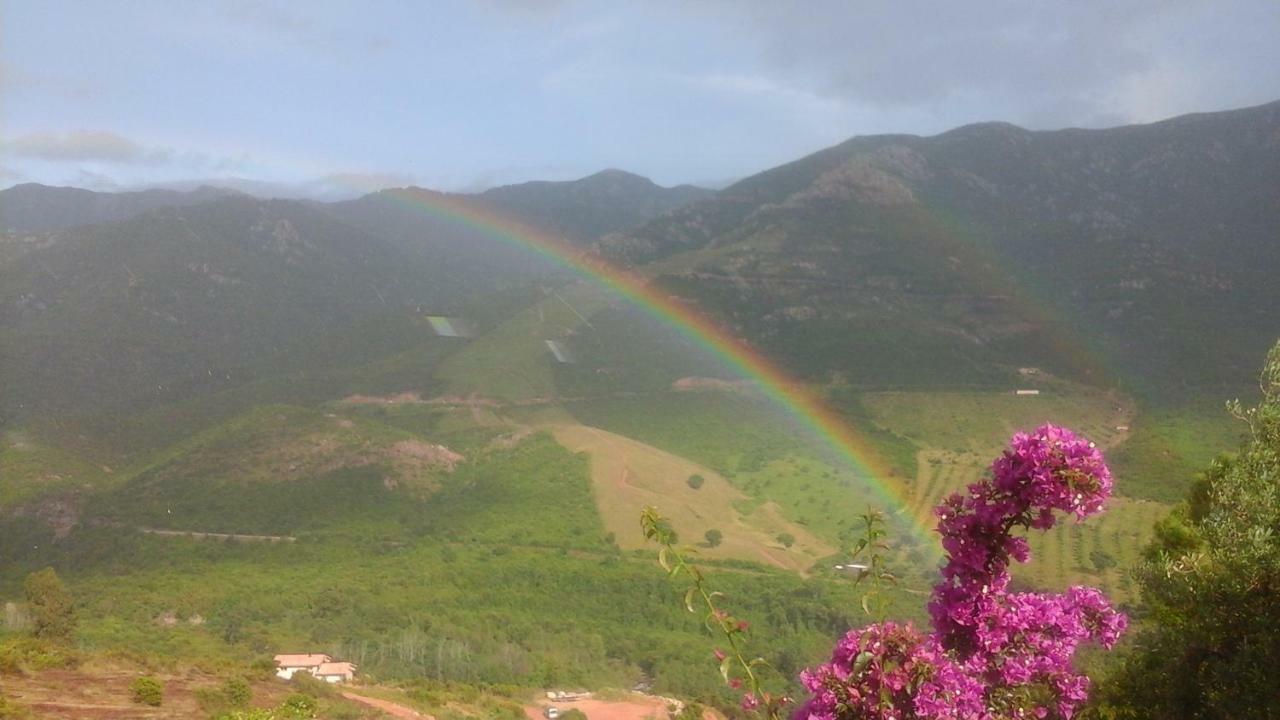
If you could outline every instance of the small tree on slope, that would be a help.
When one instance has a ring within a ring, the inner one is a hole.
[[[74,634],[76,623],[74,604],[72,597],[55,571],[51,567],[28,575],[24,583],[25,596],[33,619],[33,633],[37,638],[62,643],[70,643]]]

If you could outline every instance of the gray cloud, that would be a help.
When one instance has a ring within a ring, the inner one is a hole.
[[[58,162],[104,162],[122,164],[156,164],[170,162],[174,156],[173,151],[165,148],[150,148],[113,132],[98,130],[76,130],[61,134],[42,132],[27,134],[5,142],[1,147],[5,153],[15,157]]]
[[[797,87],[866,108],[1012,120],[1033,126],[1098,125],[1147,120],[1200,109],[1213,86],[1250,84],[1247,103],[1271,100],[1280,84],[1280,53],[1273,48],[1250,62],[1249,51],[1210,40],[1215,28],[1247,29],[1251,26],[1280,27],[1280,4],[1265,0],[1184,1],[1136,0],[1118,3],[1100,0],[994,0],[987,2],[941,2],[917,0],[871,3],[836,0],[807,3],[801,13],[794,4],[747,0],[735,0],[714,6],[711,12],[756,40],[759,62],[776,74],[775,83]],[[1149,88],[1163,88],[1173,72],[1182,86],[1157,98]],[[1255,65],[1254,77],[1240,77],[1239,68]],[[1232,78],[1214,63],[1236,70]]]

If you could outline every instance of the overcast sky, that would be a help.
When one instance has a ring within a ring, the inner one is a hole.
[[[0,6],[0,187],[27,181],[105,188],[184,179],[234,177],[344,190],[412,183],[444,189],[470,189],[537,178],[568,180],[611,166],[635,171],[663,184],[722,181],[751,174],[856,135],[887,132],[930,134],[976,120],[1005,120],[1031,128],[1100,127],[1280,100],[1280,3],[1275,0],[1074,0],[819,2],[764,0],[602,2],[492,0],[408,2],[100,1],[6,0]]]

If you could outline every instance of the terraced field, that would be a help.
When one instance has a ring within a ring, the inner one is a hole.
[[[1106,451],[1125,441],[1131,410],[1129,405],[1113,396],[1081,391],[1070,394],[1060,391],[1037,396],[967,393],[875,393],[863,398],[878,424],[911,438],[924,448],[918,454],[918,472],[915,480],[906,484],[907,511],[923,523],[933,525],[932,509],[946,496],[981,478],[1014,431],[1048,422],[1064,425],[1093,440]],[[1126,574],[1151,534],[1154,522],[1170,510],[1167,504],[1124,497],[1125,477],[1117,477],[1117,494],[1103,514],[1079,525],[1069,521],[1046,533],[1034,533],[1031,538],[1032,560],[1014,571],[1015,578],[1045,589],[1059,589],[1075,583],[1099,586],[1120,601],[1131,598],[1133,590]]]

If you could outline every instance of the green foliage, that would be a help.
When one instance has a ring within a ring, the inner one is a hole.
[[[129,689],[131,698],[134,703],[156,707],[162,706],[164,689],[160,681],[150,676],[137,677],[130,685]]]
[[[795,542],[795,538],[792,534],[784,532],[777,535],[776,540],[786,548],[791,548]]]
[[[321,680],[306,672],[300,672],[294,674],[289,681],[290,685],[294,687],[298,694],[313,698],[326,698],[335,696],[339,693],[333,685],[325,681]]]
[[[723,539],[723,533],[717,529],[713,528],[708,530],[704,534],[704,538],[707,545],[712,548],[719,546]]]
[[[1093,549],[1089,555],[1090,561],[1095,569],[1100,572],[1104,572],[1116,566],[1117,562],[1113,555],[1102,549]]]
[[[75,603],[56,571],[50,567],[31,574],[24,581],[24,591],[33,622],[33,634],[36,638],[61,643],[70,643],[75,633],[76,625]]]
[[[26,670],[37,671],[52,669],[67,669],[76,667],[80,661],[79,655],[63,643],[44,640],[32,637],[17,637],[0,644],[0,674],[18,674]]]
[[[1147,550],[1147,561],[1137,570],[1147,614],[1126,661],[1104,685],[1098,711],[1102,717],[1269,718],[1280,705],[1280,686],[1275,682],[1274,669],[1280,662],[1280,544],[1275,537],[1280,524],[1280,346],[1278,342],[1267,358],[1261,381],[1262,402],[1249,410],[1234,402],[1230,410],[1248,425],[1249,437],[1236,456],[1216,460],[1196,485],[1189,501],[1157,528],[1157,539]]]
[[[31,715],[23,708],[10,701],[4,693],[0,690],[0,720],[26,720]]]
[[[561,712],[559,716],[561,720],[588,720],[587,714],[576,708],[572,708]]]
[[[1130,497],[1175,503],[1184,498],[1194,480],[1222,449],[1239,445],[1243,437],[1242,426],[1222,412],[1220,400],[1206,400],[1175,405],[1144,407],[1132,423],[1131,430],[1121,444],[1107,455],[1115,476],[1122,479],[1117,491]]]
[[[690,488],[696,490],[702,487],[705,482],[705,478],[698,474],[694,474],[687,479],[687,483]]]
[[[232,707],[246,707],[252,699],[253,695],[253,689],[244,678],[237,677],[227,678],[220,691]]]
[[[703,570],[689,561],[690,550],[678,547],[672,533],[655,508],[647,506],[641,513],[640,520],[645,539],[659,546],[657,561],[670,579],[682,580],[686,585],[683,600],[684,609],[690,613],[703,615],[703,626],[726,643],[727,651],[716,648],[714,655],[719,664],[719,675],[726,686],[745,689],[745,696],[761,703],[763,712],[771,720],[779,720],[787,700],[766,690],[767,675],[777,675],[777,671],[763,656],[747,660],[747,632],[750,625],[746,620],[735,617],[724,608],[725,592],[711,589]]]
[[[281,706],[281,710],[288,713],[297,718],[310,718],[315,717],[319,707],[319,705],[314,698],[305,694],[296,693],[287,697]]]

